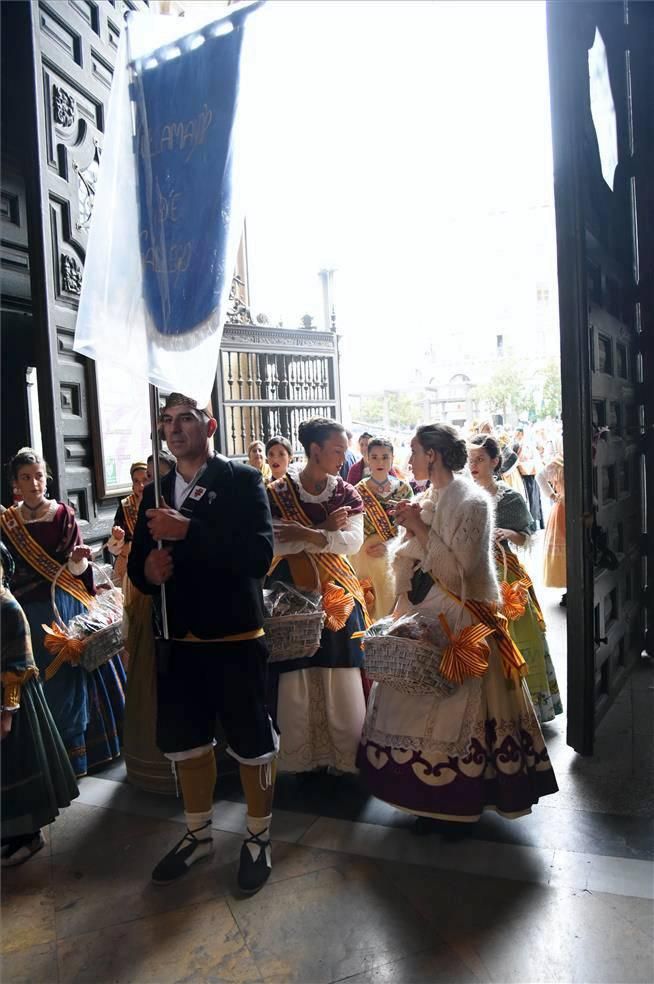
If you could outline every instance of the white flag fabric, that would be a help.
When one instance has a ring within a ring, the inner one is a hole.
[[[214,383],[223,324],[242,225],[238,188],[234,186],[239,122],[239,78],[246,16],[257,4],[191,30],[188,20],[143,13],[130,14],[119,46],[109,106],[105,138],[87,250],[74,347],[82,355],[117,366],[165,390],[183,392],[206,406]]]

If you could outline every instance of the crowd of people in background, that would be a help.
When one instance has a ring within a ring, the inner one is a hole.
[[[565,590],[565,495],[560,423],[521,425],[510,433],[488,420],[472,422],[465,435],[442,423],[417,427],[407,460],[398,461],[387,436],[362,431],[353,450],[353,433],[326,417],[303,421],[296,434],[253,441],[246,451],[250,470],[213,454],[214,419],[185,396],[173,393],[162,412],[162,433],[168,443],[158,459],[167,499],[156,509],[150,492],[153,458],[136,458],[130,468],[131,492],[120,501],[105,549],[113,564],[113,580],[123,591],[125,650],[89,673],[48,644],[48,627],[92,606],[96,590],[91,551],[83,542],[73,508],[47,497],[48,466],[35,450],[23,447],[10,462],[15,503],[2,513],[2,865],[22,863],[43,846],[42,829],[77,795],[76,779],[124,754],[129,783],[150,792],[173,795],[181,785],[188,831],[154,871],[154,881],[173,881],[210,850],[216,715],[238,765],[249,811],[238,881],[245,892],[262,886],[272,865],[268,832],[276,771],[357,774],[373,795],[418,817],[423,826],[447,820],[474,822],[486,808],[514,818],[528,812],[540,796],[557,791],[541,728],[563,711],[543,615],[534,585],[530,547],[544,528],[542,584]],[[371,624],[415,612],[440,620],[451,641],[470,630],[485,639],[485,672],[470,675],[449,695],[408,695],[366,678],[362,637]],[[282,581],[302,591],[322,592],[325,622],[317,651],[310,658],[276,661],[266,668],[260,599],[262,586]],[[180,717],[183,684],[179,645],[206,675],[206,691],[216,687],[232,695],[228,705],[190,697]],[[170,666],[162,676],[159,585],[170,582],[172,617],[179,626]],[[241,490],[232,509],[233,524],[217,536],[208,509],[230,483]],[[201,614],[198,599],[210,583],[223,585],[213,602],[216,612],[232,598],[227,620]],[[237,653],[241,669],[226,654],[220,684],[214,666],[225,653]],[[202,577],[193,593],[185,591],[203,564]],[[255,473],[267,495],[259,495],[248,476]],[[210,554],[208,544],[220,544],[221,561]],[[238,600],[229,583],[239,581]]]

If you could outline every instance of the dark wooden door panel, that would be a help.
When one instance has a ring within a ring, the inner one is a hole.
[[[55,3],[49,0],[32,5],[32,47],[36,82],[35,91],[38,157],[38,186],[40,221],[40,245],[43,261],[42,276],[33,280],[34,303],[42,324],[44,361],[41,403],[44,408],[52,407],[53,414],[44,413],[44,450],[54,465],[54,492],[75,506],[85,537],[91,541],[106,532],[116,502],[97,500],[94,484],[92,419],[94,411],[93,365],[75,353],[72,349],[89,227],[104,136],[105,119],[118,42],[125,12],[144,4],[82,0]]]
[[[645,230],[635,224],[638,194],[651,195],[652,172],[641,169],[637,150],[640,125],[632,110],[645,96],[641,82],[634,87],[634,56],[639,80],[640,60],[651,55],[631,24],[629,4],[615,2],[570,4],[548,3],[548,25],[560,305],[568,555],[568,742],[581,753],[591,754],[597,725],[619,691],[642,648],[645,631],[643,596],[647,580],[642,545],[645,513],[644,456],[644,390],[654,382],[643,378],[642,298],[639,259],[640,240],[647,247]]]

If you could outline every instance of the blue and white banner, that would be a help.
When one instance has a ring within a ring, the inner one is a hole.
[[[190,31],[188,20],[142,13],[130,14],[117,60],[88,247],[76,329],[75,350],[92,358],[118,365],[162,388],[184,392],[206,404],[214,382],[224,319],[242,226],[242,213],[234,180],[238,148],[240,71],[246,16],[259,4],[254,4]]]

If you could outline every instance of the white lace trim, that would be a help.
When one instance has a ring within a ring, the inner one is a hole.
[[[471,718],[465,721],[465,726],[456,743],[445,743],[414,736],[392,734],[379,731],[368,730],[367,723],[362,736],[362,745],[372,742],[385,748],[423,752],[440,757],[460,758],[468,752],[474,737],[486,748],[486,721],[480,714],[480,709],[478,705]],[[525,714],[521,713],[514,718],[500,720],[496,725],[496,744],[501,744],[501,739],[509,735],[514,735],[522,730],[527,731],[533,739],[535,750],[540,753],[546,747],[535,712]]]
[[[419,735],[393,734],[375,728],[379,697],[379,688],[386,685],[374,684],[374,693],[371,693],[362,737],[364,742],[370,740],[380,745],[417,751],[423,750],[453,757],[463,755],[469,746],[474,733],[485,728],[485,723],[480,714],[483,687],[479,685],[471,688],[461,722],[461,729],[456,741],[448,742],[429,738],[425,734]],[[442,701],[448,698],[435,698],[433,707],[426,724],[426,729]]]
[[[338,477],[333,475],[328,475],[325,489],[319,494],[313,495],[307,491],[303,486],[299,474],[293,476],[298,488],[300,499],[305,502],[312,503],[323,503],[329,501],[332,497],[334,493],[338,479]]]

